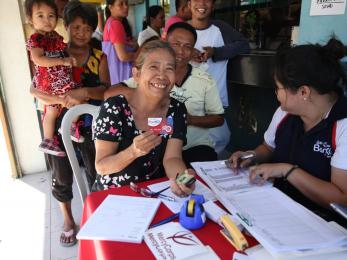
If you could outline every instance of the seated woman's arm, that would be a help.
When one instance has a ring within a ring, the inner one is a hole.
[[[171,189],[174,193],[180,196],[182,195],[191,194],[194,188],[194,187],[189,188],[182,184],[178,185],[176,182],[176,178],[178,174],[184,172],[187,168],[184,162],[182,157],[182,153],[183,141],[179,139],[173,138],[168,140],[163,160],[163,164],[165,169],[166,174],[170,181]],[[191,170],[191,174],[194,174],[194,171]]]
[[[318,204],[324,207],[328,208],[330,203],[333,202],[341,204],[347,206],[347,170],[337,169],[339,168],[331,167],[331,182],[325,181],[317,178],[311,175],[305,171],[299,168],[293,171],[289,176],[287,180],[301,192],[307,197]],[[293,167],[290,164],[289,167]]]
[[[255,180],[259,175],[264,181],[270,178],[274,178],[287,177],[287,181],[291,183],[296,188],[309,199],[324,207],[328,208],[330,203],[333,202],[338,203],[343,205],[347,205],[347,170],[344,170],[333,167],[331,169],[331,181],[326,181],[313,176],[301,168],[296,168],[286,177],[287,173],[292,169],[294,165],[286,163],[273,163],[269,164],[263,164],[255,166],[251,169],[251,174],[250,179]]]
[[[119,83],[115,85],[114,85],[107,89],[104,93],[104,98],[105,100],[111,97],[119,95],[123,95],[128,99],[134,90],[134,89],[131,88],[127,86],[123,83]]]
[[[148,131],[140,135],[135,137],[132,144],[127,148],[123,151],[117,152],[118,148],[118,142],[114,142],[96,139],[95,143],[96,153],[95,165],[97,173],[101,175],[106,175],[121,171],[130,164],[137,158],[147,154],[155,147],[160,144],[162,138]]]

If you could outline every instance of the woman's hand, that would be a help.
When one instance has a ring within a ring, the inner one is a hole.
[[[229,159],[230,165],[232,169],[237,171],[238,168],[242,168],[250,166],[251,164],[255,162],[256,156],[255,151],[244,151],[246,152],[240,151],[236,151],[238,152],[233,153]],[[251,158],[247,159],[243,159],[240,157],[243,157],[247,155],[255,155]]]
[[[137,50],[139,46],[138,45],[137,41],[134,39],[129,40],[127,41],[127,45],[134,49],[135,50]]]
[[[285,163],[269,163],[265,164],[262,164],[250,167],[250,173],[249,178],[250,176],[250,182],[255,183],[259,185],[263,185],[268,179],[284,177],[287,172],[293,167],[293,165]]]
[[[75,58],[73,57],[66,57],[62,59],[62,65],[65,66],[66,66],[70,67],[77,66],[77,62]]]
[[[190,185],[192,186],[187,187],[186,185],[182,184],[178,184],[176,181],[176,179],[170,179],[170,183],[171,191],[176,195],[180,197],[185,197],[189,195],[193,192],[195,188],[195,184]],[[192,169],[187,169],[184,171],[191,175],[195,176],[196,174],[194,170]]]
[[[135,137],[131,146],[131,150],[134,157],[137,158],[143,156],[147,154],[153,149],[160,144],[162,140],[161,136],[159,136],[150,131],[148,131],[136,137]]]
[[[74,89],[70,91],[65,94],[65,106],[68,108],[70,108],[76,105],[80,104],[85,103],[88,101],[88,97],[87,93],[86,88],[77,88],[79,89]]]

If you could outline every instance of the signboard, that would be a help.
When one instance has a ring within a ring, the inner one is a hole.
[[[345,12],[346,4],[346,0],[311,0],[311,5],[310,14],[311,16],[330,15],[343,15]]]

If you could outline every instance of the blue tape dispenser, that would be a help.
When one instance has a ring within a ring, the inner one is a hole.
[[[202,204],[205,202],[204,197],[201,195],[191,195],[191,197],[189,200],[185,201],[181,209],[179,216],[179,221],[182,226],[190,230],[193,230],[201,228],[205,223],[206,221],[206,216],[204,208]]]

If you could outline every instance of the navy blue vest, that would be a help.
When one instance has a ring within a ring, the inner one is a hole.
[[[330,163],[332,155],[334,154],[335,136],[335,131],[336,121],[347,118],[347,101],[346,97],[340,97],[332,108],[328,117],[306,132],[304,131],[303,122],[299,116],[289,115],[282,120],[277,129],[275,139],[275,143],[276,147],[274,153],[273,162],[297,164],[302,169],[316,177],[329,182],[331,178],[331,167]],[[324,218],[330,220],[332,212],[321,207],[307,198],[288,182],[281,179],[275,179],[275,186],[292,198],[305,206]]]

